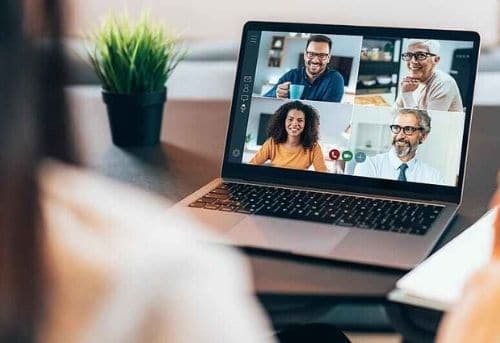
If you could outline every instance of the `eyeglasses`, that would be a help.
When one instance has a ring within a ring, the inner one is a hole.
[[[436,56],[436,55],[431,53],[425,52],[420,52],[412,53],[408,52],[406,53],[402,53],[401,56],[404,61],[410,61],[414,56],[417,61],[422,61],[426,59],[430,56]]]
[[[327,53],[317,53],[309,51],[306,51],[306,54],[307,58],[312,59],[316,57],[317,57],[321,60],[326,60],[328,58],[329,54]]]
[[[416,132],[414,131],[423,130],[421,127],[406,126],[402,127],[398,125],[390,125],[390,128],[393,134],[399,134],[401,131],[402,130],[405,135],[412,135]]]

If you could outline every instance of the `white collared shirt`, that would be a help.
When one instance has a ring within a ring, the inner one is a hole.
[[[393,148],[387,152],[366,158],[365,162],[361,163],[357,163],[353,175],[360,176],[382,178],[394,180],[397,180],[401,170],[399,168],[403,162],[398,158]],[[407,162],[405,162],[408,166],[405,173],[407,181],[414,182],[445,185],[444,179],[439,171],[414,157],[414,158]]]

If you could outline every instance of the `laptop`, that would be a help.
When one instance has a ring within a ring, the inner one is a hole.
[[[221,176],[176,204],[172,210],[192,220],[200,221],[220,234],[221,240],[237,246],[265,249],[304,256],[406,270],[413,268],[428,255],[457,212],[462,197],[480,40],[476,32],[461,31],[265,22],[247,22],[243,30]]]

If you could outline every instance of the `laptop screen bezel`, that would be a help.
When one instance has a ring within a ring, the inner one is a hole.
[[[469,31],[401,28],[313,24],[297,23],[284,23],[251,21],[244,24],[238,60],[235,84],[231,106],[222,169],[222,177],[250,181],[321,189],[387,196],[395,196],[418,200],[427,200],[460,203],[462,194],[472,113],[474,87],[475,85],[480,46],[480,37],[477,32]],[[309,33],[364,36],[377,37],[394,37],[423,38],[441,40],[473,41],[473,52],[471,57],[470,80],[470,87],[463,105],[466,107],[460,166],[456,187],[416,183],[406,183],[398,181],[338,174],[332,174],[272,167],[257,166],[241,163],[228,162],[230,151],[230,141],[234,123],[237,113],[237,98],[241,83],[243,58],[245,54],[247,36],[249,31],[304,32]]]

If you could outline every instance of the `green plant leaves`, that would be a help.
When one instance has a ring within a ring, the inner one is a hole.
[[[148,14],[143,14],[140,20],[134,25],[130,25],[130,21],[127,15],[121,17],[111,16],[103,24],[101,28],[89,36],[95,45],[94,49],[89,47],[88,52],[91,65],[102,83],[103,89],[117,93],[143,93],[154,92],[162,90],[171,74],[178,64],[187,54],[186,50],[178,47],[179,42],[176,37],[167,35],[164,29],[151,23]]]

